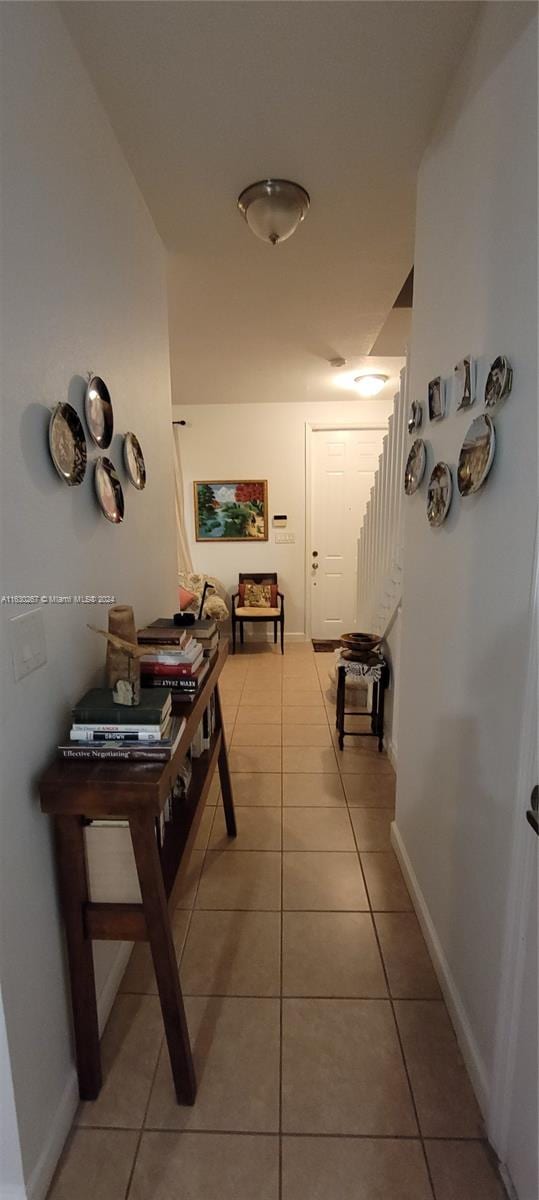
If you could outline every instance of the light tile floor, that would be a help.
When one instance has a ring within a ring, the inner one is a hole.
[[[272,647],[246,648],[226,663],[221,690],[238,820],[238,840],[227,839],[216,780],[212,787],[173,927],[198,1079],[198,1097],[192,1109],[175,1104],[149,947],[136,945],[103,1038],[104,1087],[96,1103],[82,1105],[50,1192],[50,1200],[321,1200],[502,1200],[505,1194],[483,1133],[480,1115],[415,914],[389,838],[396,787],[391,765],[371,741],[350,740],[341,754],[334,740],[334,703],[327,684],[332,655],[315,655],[309,645],[289,647],[283,659]]]

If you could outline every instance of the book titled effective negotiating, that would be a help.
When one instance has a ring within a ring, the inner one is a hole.
[[[173,717],[171,721],[170,736],[165,742],[161,741],[136,742],[108,741],[100,744],[89,742],[70,742],[57,747],[60,755],[63,759],[91,761],[124,761],[128,762],[147,761],[168,761],[175,751],[186,724],[185,718]]]

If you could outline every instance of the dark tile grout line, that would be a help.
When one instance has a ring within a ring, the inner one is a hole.
[[[225,1136],[279,1138],[279,1129],[265,1130],[251,1130],[228,1128],[190,1128],[156,1126],[150,1125],[134,1126],[87,1125],[77,1128],[84,1130],[107,1132],[135,1132],[164,1134],[170,1136],[189,1134],[213,1136],[220,1135]],[[366,1140],[379,1142],[392,1141],[421,1143],[421,1136],[412,1134],[337,1133],[301,1132],[284,1130],[282,1134],[282,1138],[307,1139],[326,1139],[358,1141]],[[492,1150],[486,1138],[474,1137],[466,1138],[461,1136],[445,1137],[438,1135],[425,1135],[424,1141],[442,1143],[477,1144]]]

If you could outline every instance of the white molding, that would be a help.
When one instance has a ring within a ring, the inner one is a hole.
[[[16,1190],[1,1196],[0,1200],[45,1200],[52,1179],[59,1159],[72,1126],[79,1102],[78,1082],[76,1068],[72,1065],[60,1102],[51,1120],[47,1142],[27,1180],[25,1193]],[[99,1031],[101,1035],[107,1021],[132,949],[132,943],[121,943],[97,1001]]]
[[[398,758],[397,747],[393,740],[384,736],[384,747],[395,773],[397,773],[397,760]]]
[[[438,978],[481,1111],[486,1116],[489,1107],[490,1093],[487,1071],[463,1003],[416,875],[396,822],[394,820],[391,826],[391,841],[399,862]]]

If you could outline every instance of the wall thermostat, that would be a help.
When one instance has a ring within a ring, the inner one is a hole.
[[[286,526],[287,522],[287,514],[274,514],[272,519],[272,523],[273,527],[282,528]]]

